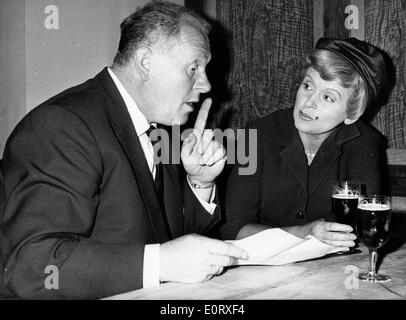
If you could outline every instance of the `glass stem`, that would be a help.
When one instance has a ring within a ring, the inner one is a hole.
[[[376,270],[377,254],[377,250],[375,249],[369,249],[370,255],[370,262],[369,273],[371,278],[375,278],[376,276]]]

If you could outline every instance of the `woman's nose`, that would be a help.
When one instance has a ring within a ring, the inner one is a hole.
[[[313,107],[317,106],[315,104],[315,94],[310,94],[312,95],[308,95],[305,100],[305,105],[309,107]]]

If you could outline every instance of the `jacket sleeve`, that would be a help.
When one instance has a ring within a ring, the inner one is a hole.
[[[46,106],[28,116],[17,128],[11,136],[6,146],[3,162],[6,200],[4,215],[1,222],[1,251],[5,265],[4,272],[4,282],[13,293],[22,299],[89,299],[100,298],[137,289],[142,287],[142,278],[144,245],[103,243],[90,238],[96,219],[100,193],[102,166],[102,158],[96,142],[85,122],[79,116],[58,106]]]
[[[204,208],[200,202],[196,197],[188,183],[185,178],[184,187],[184,232],[185,234],[194,233],[205,235],[209,233],[215,225],[217,225],[220,220],[221,213],[220,212],[220,208],[218,204],[218,192],[216,187],[216,194],[213,202],[217,204],[215,211],[211,214]]]

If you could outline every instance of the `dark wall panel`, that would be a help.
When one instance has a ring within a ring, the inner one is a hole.
[[[324,1],[324,15],[323,19],[324,31],[324,37],[334,37],[343,39],[344,38],[350,37],[350,31],[345,28],[345,20],[347,16],[345,9],[347,5],[351,4],[350,0],[332,0],[328,1]]]
[[[373,0],[365,0],[365,33],[366,41],[379,47],[386,51],[392,59],[396,69],[396,84],[391,94],[388,102],[379,112],[372,122],[375,127],[387,136],[390,148],[406,148],[406,0],[393,0],[389,1]]]

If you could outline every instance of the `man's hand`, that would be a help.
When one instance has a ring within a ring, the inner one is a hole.
[[[193,181],[202,185],[207,185],[213,182],[223,169],[226,161],[226,151],[222,144],[215,140],[214,139],[213,131],[205,128],[210,109],[212,103],[212,99],[206,99],[203,103],[195,123],[193,132],[184,142],[182,147],[181,156],[186,173],[190,176]]]
[[[214,276],[222,273],[224,267],[234,265],[237,259],[248,259],[248,255],[246,251],[232,244],[226,242],[205,237],[193,234],[184,236],[165,243],[160,246],[160,280],[163,282],[169,281],[173,282],[194,283],[201,283],[209,280]]]
[[[333,246],[342,247],[347,251],[349,247],[353,247],[355,245],[354,241],[357,237],[351,232],[353,231],[352,227],[348,225],[331,222],[327,222],[323,219],[312,222],[310,234],[317,238],[319,240],[325,243]]]

